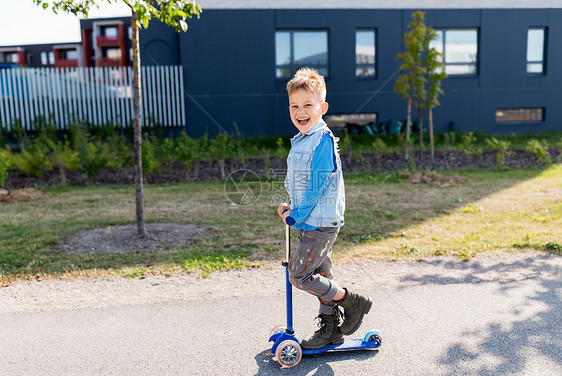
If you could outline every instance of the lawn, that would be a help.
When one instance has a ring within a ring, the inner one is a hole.
[[[67,254],[60,251],[58,246],[61,241],[87,229],[133,223],[135,217],[134,186],[94,186],[75,188],[50,188],[43,199],[23,202],[0,203],[0,281],[8,282],[15,279],[117,275],[131,277],[154,273],[171,273],[200,270],[205,274],[214,270],[255,266],[282,258],[284,229],[275,211],[282,181],[262,182],[262,191],[257,202],[247,206],[232,206],[225,193],[225,183],[217,181],[145,186],[145,213],[147,222],[199,223],[209,229],[209,235],[187,247],[165,249],[149,254],[104,255],[98,254]],[[466,170],[454,172],[468,177],[468,183],[441,187],[409,183],[396,173],[345,176],[347,200],[346,223],[334,248],[334,258],[342,260],[375,259],[390,260],[427,257],[452,256],[469,259],[480,253],[545,252],[562,253],[562,165],[542,169],[534,168],[503,170]]]

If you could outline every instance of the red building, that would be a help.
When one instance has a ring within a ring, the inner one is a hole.
[[[126,66],[131,65],[131,56],[130,52],[131,44],[130,18],[125,17],[109,18],[80,20],[81,36],[81,41],[72,43],[42,44],[6,46],[0,46],[0,63],[10,63],[17,64],[23,67],[48,67],[63,68],[99,66],[103,67]]]

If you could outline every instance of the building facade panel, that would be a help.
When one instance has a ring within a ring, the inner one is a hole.
[[[482,90],[480,94],[480,115],[478,121],[481,131],[489,133],[512,133],[527,132],[531,133],[543,131],[562,131],[562,106],[560,106],[560,101],[562,97],[562,88],[527,88],[524,90],[515,90],[507,88],[505,89],[492,89]],[[496,111],[499,109],[527,109],[532,108],[544,109],[544,117],[543,121],[515,121],[511,123],[498,123],[496,120]]]

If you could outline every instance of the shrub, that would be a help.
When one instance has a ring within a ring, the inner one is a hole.
[[[15,162],[18,169],[28,175],[35,177],[42,177],[45,172],[52,170],[53,164],[49,156],[48,150],[46,148],[36,145],[29,147],[23,148],[21,153],[15,157]]]
[[[529,152],[534,154],[540,162],[547,166],[552,163],[550,155],[547,147],[545,146],[539,141],[535,139],[529,140],[525,149]]]
[[[477,157],[481,156],[482,152],[482,150],[478,150],[474,148],[474,144],[477,140],[476,136],[475,138],[473,131],[462,134],[462,138],[461,147],[465,155],[473,155]]]
[[[190,170],[194,159],[196,154],[197,141],[190,137],[183,131],[180,135],[175,141],[174,154],[175,158],[179,161],[182,162],[187,169]]]
[[[5,180],[7,179],[8,175],[8,169],[10,168],[11,162],[12,157],[10,149],[6,149],[4,150],[0,150],[0,187],[4,187]]]
[[[156,148],[156,142],[149,139],[146,135],[142,144],[142,166],[143,174],[148,174],[156,170],[160,165],[157,157]]]
[[[93,142],[87,145],[86,150],[80,153],[80,162],[83,170],[85,174],[91,177],[98,176],[101,172],[106,166],[111,159],[111,154],[110,154],[107,146],[99,142]]]
[[[215,139],[211,140],[209,146],[209,152],[213,158],[217,160],[219,164],[220,169],[222,178],[226,178],[225,165],[225,159],[232,158],[235,154],[235,149],[231,139],[226,132],[220,132]]]
[[[73,172],[77,171],[80,167],[80,157],[78,152],[70,148],[68,141],[63,142],[65,143],[58,143],[53,151],[52,156],[52,160],[55,166],[59,168],[59,170],[63,184],[66,184],[66,171]]]
[[[382,156],[385,151],[387,147],[386,143],[380,138],[378,137],[371,143],[376,158],[378,163],[380,164]]]
[[[456,133],[454,132],[447,132],[443,134],[444,140],[444,146],[447,150],[451,151],[454,147],[456,140]]]
[[[487,144],[490,149],[497,149],[497,154],[496,163],[497,167],[504,167],[506,157],[512,153],[509,151],[510,143],[509,141],[501,141],[495,138],[491,138],[486,140]]]
[[[278,137],[276,141],[276,147],[275,154],[277,157],[284,158],[288,156],[289,151],[284,144],[284,142],[283,138],[279,137]]]

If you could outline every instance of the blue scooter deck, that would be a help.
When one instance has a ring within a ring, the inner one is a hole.
[[[376,341],[370,341],[366,342],[360,339],[345,339],[342,344],[334,345],[327,345],[319,349],[302,349],[302,353],[309,355],[316,354],[320,354],[329,351],[357,350],[364,349],[375,349],[380,347],[380,342]]]

